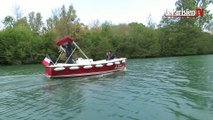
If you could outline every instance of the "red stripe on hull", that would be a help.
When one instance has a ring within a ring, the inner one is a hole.
[[[46,67],[45,72],[46,76],[53,78],[66,77],[73,77],[90,76],[103,74],[110,73],[118,71],[121,71],[125,69],[126,65],[126,64],[121,62],[121,63],[117,65],[113,64],[112,66],[108,66],[105,64],[103,64],[103,67],[98,68],[93,65],[92,64],[92,68],[86,69],[85,70],[84,66],[77,66],[80,68],[77,70],[71,70],[70,67],[72,66],[68,66],[64,67],[66,69],[59,71],[55,71],[54,69],[58,67]]]

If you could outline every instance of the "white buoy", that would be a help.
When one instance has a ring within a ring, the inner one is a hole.
[[[73,66],[68,69],[72,70],[77,70],[81,67],[75,66]]]
[[[85,69],[89,69],[93,67],[90,65],[85,66],[83,68]]]
[[[114,64],[112,63],[107,63],[106,66],[112,66]]]
[[[64,67],[57,67],[59,68],[54,68],[54,71],[61,71],[65,69]]]
[[[99,68],[103,67],[103,65],[102,64],[98,64],[94,67]]]

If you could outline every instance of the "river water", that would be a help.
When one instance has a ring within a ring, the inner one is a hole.
[[[12,120],[16,119],[27,120],[106,120],[213,120],[213,55],[208,55],[204,56],[173,57],[165,58],[137,59],[127,59],[127,72],[120,72],[112,75],[84,78],[50,79],[46,78],[43,73],[44,67],[41,65],[30,65],[0,66],[0,120]]]

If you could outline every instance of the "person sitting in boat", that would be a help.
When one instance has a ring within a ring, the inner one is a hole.
[[[113,51],[110,51],[106,53],[106,60],[111,60],[117,57],[111,52]]]
[[[106,55],[106,60],[110,60],[109,52],[107,50]]]

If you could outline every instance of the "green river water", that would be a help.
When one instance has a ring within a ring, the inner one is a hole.
[[[213,55],[206,55],[202,56],[173,57],[165,58],[135,59],[127,59],[127,72],[120,72],[111,75],[82,78],[52,79],[46,78],[43,73],[44,69],[43,65],[26,65],[0,66],[0,120],[14,120],[18,119],[23,120],[213,120]]]

